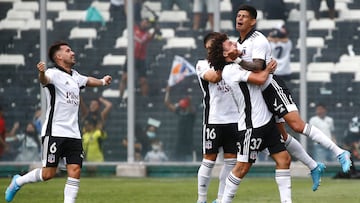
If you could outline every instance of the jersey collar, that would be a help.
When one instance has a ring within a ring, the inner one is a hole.
[[[56,68],[70,75],[72,75],[72,69],[70,73],[69,73],[62,67],[57,64],[55,64],[55,68]]]
[[[238,41],[241,45],[243,41],[244,41],[252,35],[256,30],[254,27],[253,29],[251,29],[249,33],[248,33],[242,41],[241,37],[239,37]]]

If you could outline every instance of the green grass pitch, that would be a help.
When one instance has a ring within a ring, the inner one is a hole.
[[[192,178],[119,178],[115,177],[111,178],[81,178],[80,189],[78,196],[77,203],[195,203],[197,198],[197,181],[196,177]],[[318,191],[314,192],[311,189],[311,178],[292,178],[292,195],[294,203],[337,203],[341,202],[352,203],[359,203],[360,199],[359,190],[360,180],[342,180],[327,178],[323,178],[322,183]],[[277,187],[273,178],[256,178],[250,177],[244,179],[240,186],[233,202],[238,203],[275,203],[280,202]],[[12,201],[15,203],[59,203],[63,202],[63,189],[65,181],[65,177],[59,177],[43,183],[30,184],[24,185]],[[218,179],[212,179],[209,190],[208,201],[210,203],[216,198]],[[3,193],[9,183],[10,178],[1,178],[0,183]],[[4,196],[0,202],[4,200]]]

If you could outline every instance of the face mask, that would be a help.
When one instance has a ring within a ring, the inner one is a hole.
[[[146,132],[146,133],[149,138],[153,138],[157,135],[156,134],[155,132],[148,132],[150,131]]]
[[[154,151],[159,151],[160,150],[160,146],[156,144],[154,144],[153,143],[152,148]]]

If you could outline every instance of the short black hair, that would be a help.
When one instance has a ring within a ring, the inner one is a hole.
[[[240,10],[244,10],[249,12],[250,16],[254,19],[258,18],[257,17],[257,11],[254,7],[249,5],[243,4],[244,5],[240,5],[237,11],[237,14]]]
[[[61,49],[59,48],[64,45],[69,46],[69,44],[67,42],[63,41],[57,41],[55,42],[49,47],[48,54],[49,59],[54,63],[55,63],[54,56],[57,51]]]

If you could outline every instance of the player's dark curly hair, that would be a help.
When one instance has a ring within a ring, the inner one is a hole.
[[[59,48],[64,45],[69,46],[69,44],[67,42],[63,41],[57,41],[55,42],[49,47],[48,54],[49,59],[54,63],[55,63],[54,56],[57,51],[61,49]]]
[[[223,42],[227,40],[228,38],[229,37],[225,34],[221,33],[221,34],[214,36],[213,41],[211,45],[208,50],[208,54],[207,59],[209,61],[210,65],[214,67],[214,70],[223,70],[223,69],[227,62],[226,63],[225,58],[223,55]]]
[[[211,40],[216,36],[222,34],[218,32],[211,32],[207,34],[204,38],[203,43],[205,44],[203,44],[206,49],[206,45],[209,40]]]

